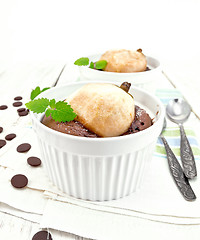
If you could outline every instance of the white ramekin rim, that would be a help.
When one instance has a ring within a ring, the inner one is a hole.
[[[38,115],[32,112],[30,113],[31,115],[32,120],[38,124],[43,130],[52,135],[52,134],[59,137],[60,136],[70,140],[71,139],[75,140],[76,139],[80,142],[89,142],[87,143],[94,142],[113,142],[122,141],[126,139],[131,139],[136,138],[142,135],[148,134],[148,132],[151,132],[158,128],[159,125],[163,125],[163,124],[165,113],[164,105],[162,103],[157,97],[153,95],[148,93],[149,92],[145,90],[134,86],[130,88],[132,88],[137,90],[146,94],[150,97],[154,99],[157,103],[159,105],[160,111],[158,119],[153,124],[153,125],[146,129],[142,131],[133,134],[129,134],[127,135],[114,137],[98,138],[91,138],[76,136],[59,132],[48,127],[41,123],[41,117],[35,117]],[[88,84],[92,82],[88,81],[83,81],[81,82],[74,82],[65,84],[64,86],[74,85],[84,84]],[[56,88],[62,88],[63,86],[59,86],[61,87],[54,87],[47,90],[38,96],[37,98],[43,97],[43,95],[45,95],[47,91],[55,91]],[[95,82],[116,84],[116,82],[100,81],[95,81]]]

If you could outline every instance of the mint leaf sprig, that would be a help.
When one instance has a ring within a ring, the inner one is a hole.
[[[67,102],[61,101],[56,102],[54,98],[50,100],[46,98],[40,98],[38,99],[32,100],[25,104],[27,108],[35,113],[41,113],[45,112],[45,114],[48,118],[50,116],[57,122],[68,122],[74,120],[77,115],[76,114],[71,107]]]
[[[104,70],[107,64],[107,61],[105,60],[101,60],[94,62],[91,61],[90,63],[89,58],[85,57],[83,57],[78,59],[74,62],[75,65],[80,66],[88,66],[89,64],[89,68],[94,69],[100,70]]]
[[[41,93],[49,89],[50,89],[50,87],[44,88],[43,87],[42,91],[38,85],[34,90],[32,90],[30,98],[31,98],[31,100],[35,99],[35,97],[36,97]]]

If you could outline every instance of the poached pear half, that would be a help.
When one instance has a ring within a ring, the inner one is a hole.
[[[127,131],[135,117],[135,106],[133,97],[121,88],[113,84],[105,83],[90,83],[85,85],[81,88],[76,91],[72,94],[65,100],[70,104],[74,111],[77,115],[76,120],[80,122],[88,129],[93,132],[102,137],[111,137],[118,136],[122,134]]]

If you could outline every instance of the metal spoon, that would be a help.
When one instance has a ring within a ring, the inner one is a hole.
[[[160,137],[163,142],[166,151],[169,168],[173,178],[177,186],[184,198],[188,201],[192,201],[196,199],[196,197],[188,181],[176,157],[169,146],[166,140],[162,134],[166,126],[166,119],[164,119],[164,122],[162,132],[161,131]]]
[[[191,179],[198,175],[197,174],[196,166],[193,153],[189,142],[186,136],[184,129],[183,124],[189,117],[191,112],[191,108],[190,106],[185,100],[181,99],[174,99],[170,101],[169,102],[166,108],[166,112],[169,119],[174,122],[178,124],[180,128],[181,140],[180,144],[181,158],[182,163],[184,172],[186,177]]]

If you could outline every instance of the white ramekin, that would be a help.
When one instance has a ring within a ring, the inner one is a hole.
[[[92,69],[88,67],[83,66],[79,67],[80,73],[80,80],[83,81],[114,81],[117,83],[121,83],[126,81],[137,87],[139,87],[149,91],[149,92],[154,93],[156,89],[157,85],[158,82],[162,75],[160,61],[155,58],[150,56],[146,56],[147,58],[147,66],[152,70],[141,72],[127,73],[123,73],[109,72]],[[94,55],[88,56],[89,60],[94,62],[99,60],[101,55],[102,54],[98,54]]]
[[[88,200],[101,201],[117,199],[128,195],[136,191],[141,185],[144,178],[148,173],[149,168],[156,141],[161,131],[164,117],[164,109],[162,103],[154,96],[143,90],[134,87],[130,89],[130,93],[134,96],[138,103],[145,107],[147,111],[152,113],[155,118],[155,123],[147,129],[137,133],[125,136],[104,138],[90,138],[74,136],[58,132],[47,127],[40,122],[42,117],[41,114],[35,114],[31,113],[33,126],[37,136],[41,150],[43,162],[47,173],[52,182],[60,189],[64,192],[74,197]],[[50,99],[54,98],[57,100],[64,100],[68,95],[88,82],[77,82],[58,87],[53,88],[42,93],[39,97],[46,97]]]

